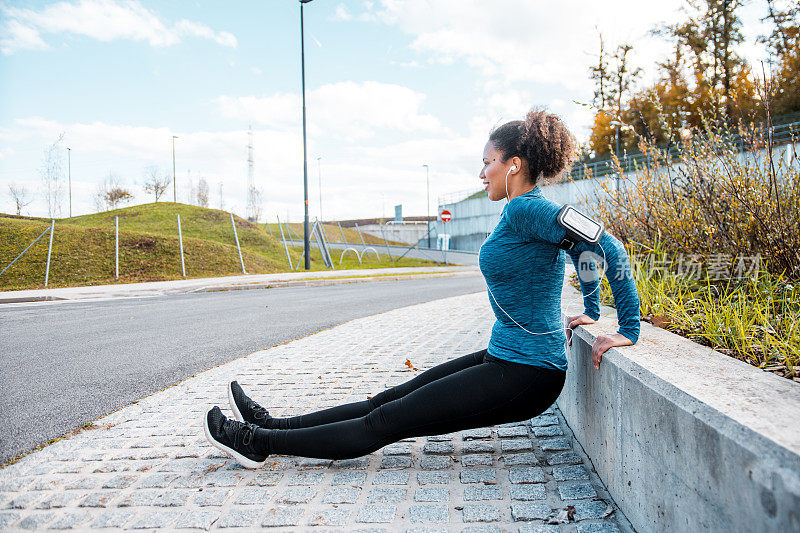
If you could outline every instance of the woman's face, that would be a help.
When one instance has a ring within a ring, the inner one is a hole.
[[[506,177],[512,164],[512,157],[503,163],[503,154],[496,149],[492,141],[488,141],[485,146],[483,154],[483,167],[479,175],[482,180],[488,196],[491,201],[497,201],[507,197],[506,188]]]

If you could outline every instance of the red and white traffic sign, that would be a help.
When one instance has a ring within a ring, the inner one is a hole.
[[[448,222],[452,219],[452,215],[450,211],[446,210],[444,210],[440,213],[440,217],[443,222]]]

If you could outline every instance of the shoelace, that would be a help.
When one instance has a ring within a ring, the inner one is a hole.
[[[267,410],[254,402],[250,402],[249,408],[253,414],[253,417],[257,420],[265,420],[269,418],[269,414]]]
[[[244,423],[231,419],[227,419],[224,423],[224,430],[229,436],[232,435],[232,439],[235,447],[238,447],[236,443],[240,442],[242,446],[248,446],[252,443],[256,427],[252,424]]]

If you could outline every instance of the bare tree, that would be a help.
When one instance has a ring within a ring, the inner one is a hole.
[[[593,102],[599,109],[605,109],[609,98],[609,87],[611,83],[608,61],[608,55],[604,46],[604,41],[602,33],[598,29],[599,41],[598,63],[589,68],[590,74],[590,78],[595,82],[595,86]]]
[[[615,121],[616,130],[615,137],[615,152],[619,157],[621,142],[621,130],[623,103],[626,99],[626,96],[630,91],[635,80],[641,73],[641,68],[631,68],[629,61],[628,54],[633,48],[631,44],[624,43],[618,46],[613,56],[614,64],[609,76],[613,84],[608,94],[613,110]]]
[[[99,185],[95,194],[94,201],[98,210],[108,210],[116,208],[122,203],[129,201],[134,197],[130,190],[123,186],[118,175],[110,171],[101,185]]]
[[[258,222],[263,212],[263,194],[261,190],[256,187],[251,185],[248,191],[247,199],[248,203],[247,208],[247,212],[251,214],[247,219],[252,222]]]
[[[190,170],[187,177],[186,192],[187,204],[191,205],[195,205],[196,195],[196,190],[193,179],[191,175]]]
[[[196,204],[201,207],[207,208],[209,204],[209,187],[207,181],[204,177],[200,177],[197,188],[196,193]]]
[[[143,186],[145,192],[154,194],[156,203],[171,183],[171,178],[165,173],[161,173],[160,169],[155,164],[144,168],[145,180],[146,180]]]
[[[63,201],[63,154],[60,146],[65,134],[61,132],[55,142],[44,151],[42,166],[39,171],[44,188],[44,197],[47,203],[49,217],[55,217],[61,214],[61,205]]]
[[[773,25],[770,35],[763,35],[758,38],[759,42],[767,44],[770,54],[777,57],[781,57],[800,47],[800,2],[784,2],[780,3],[775,0],[767,0],[768,16],[761,18],[762,22],[769,20]]]
[[[15,203],[17,215],[21,215],[22,209],[31,203],[34,199],[28,197],[29,191],[23,186],[19,186],[14,183],[8,185],[11,197]]]

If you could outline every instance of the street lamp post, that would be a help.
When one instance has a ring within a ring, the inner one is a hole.
[[[69,217],[72,218],[71,207],[71,149],[67,146],[68,156],[68,184],[69,206]]]
[[[303,4],[308,3],[313,0],[300,0],[301,48],[301,74],[302,96],[303,158],[304,198],[304,268],[310,271],[310,244],[309,225],[308,202],[307,156],[306,111],[305,84],[304,53],[304,36],[303,13]]]
[[[319,190],[319,201],[320,223],[323,219],[322,214],[322,203],[321,180],[321,157],[317,157],[318,167]]]
[[[427,234],[428,248],[432,247],[431,246],[430,237],[430,222],[429,218],[430,208],[429,180],[429,165],[425,164],[422,167],[426,168],[426,180],[427,190],[426,197],[427,203],[426,216]]]
[[[178,137],[173,135],[172,138],[173,172],[173,200],[176,204],[177,201],[176,190],[176,180],[175,149],[175,139]]]

